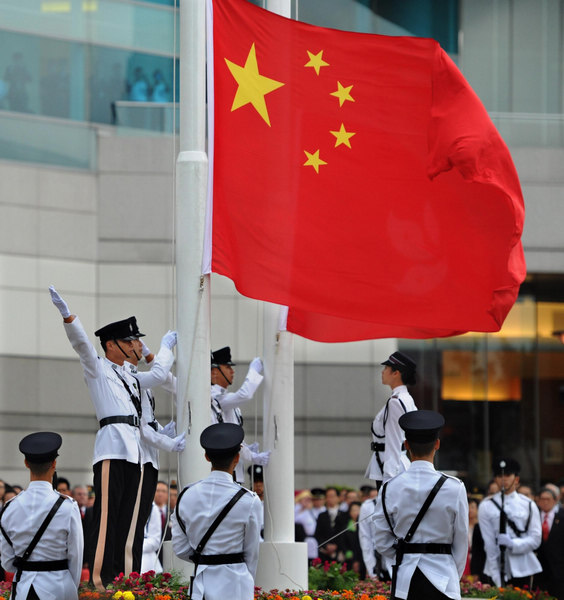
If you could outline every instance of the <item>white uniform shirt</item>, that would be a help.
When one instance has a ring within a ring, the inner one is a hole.
[[[150,514],[144,530],[143,552],[141,566],[141,574],[153,570],[157,573],[163,572],[162,566],[158,558],[158,552],[161,546],[162,524],[161,512],[158,506],[153,502]]]
[[[318,558],[318,543],[315,537],[315,533],[317,522],[317,518],[312,509],[304,509],[300,506],[296,506],[295,517],[295,523],[301,524],[304,529],[305,535],[305,541],[307,545],[308,559]]]
[[[160,433],[164,427],[156,420],[154,412],[154,397],[151,389],[142,388],[141,393],[142,417],[140,432],[141,432],[141,442],[143,453],[143,464],[150,463],[157,471],[159,468],[159,449],[171,452],[175,444],[174,440],[166,435]],[[126,362],[132,374],[137,377],[144,372],[138,371],[136,366],[130,363]],[[148,423],[155,423],[157,428],[156,430]]]
[[[416,568],[419,568],[426,578],[441,592],[450,598],[461,599],[459,581],[465,566],[468,547],[468,506],[466,490],[461,481],[449,476],[434,499],[411,539],[411,543],[443,543],[452,545],[452,555],[422,554],[405,554],[398,572],[395,595],[399,598],[407,598],[411,580]],[[390,529],[382,508],[382,492],[380,492],[374,516],[374,539],[376,550],[384,556],[392,558],[395,565],[395,551],[393,547],[395,540],[405,537],[431,490],[439,479],[440,475],[429,461],[418,460],[411,463],[407,471],[397,476],[388,482],[385,499],[387,511],[393,526],[394,534]]]
[[[199,565],[194,581],[192,600],[201,600],[205,594],[206,600],[254,600],[254,581],[258,560],[261,520],[261,502],[256,494],[249,492],[244,494],[232,508],[210,538],[203,550],[202,554],[213,555],[244,552],[245,562],[225,565]],[[230,474],[222,471],[212,471],[207,478],[194,484],[183,494],[178,503],[177,510],[186,527],[185,535],[176,519],[176,510],[171,519],[172,529],[172,542],[174,551],[179,558],[188,560],[218,514],[241,487],[234,482]]]
[[[107,417],[122,415],[137,415],[135,408],[128,392],[119,377],[124,379],[133,394],[139,396],[138,382],[144,388],[156,387],[164,382],[174,360],[172,351],[162,346],[150,372],[137,373],[137,381],[132,375],[127,362],[120,366],[104,358],[98,357],[95,349],[91,343],[78,317],[70,323],[64,323],[66,334],[73,348],[79,356],[85,379],[95,410],[98,421]],[[106,459],[121,459],[134,463],[144,463],[140,441],[140,429],[124,423],[105,425],[97,432],[94,449],[93,464]]]
[[[374,528],[374,521],[371,517],[375,511],[377,498],[369,498],[362,503],[359,514],[358,525],[359,541],[367,574],[370,576],[378,575],[374,571],[376,564],[375,550],[374,541],[375,537]]]
[[[23,571],[17,587],[17,597],[26,598],[32,584],[39,597],[43,600],[76,600],[78,596],[77,590],[81,576],[83,552],[83,534],[80,511],[76,502],[68,497],[60,506],[29,558],[30,561],[52,561],[68,559],[68,570],[41,572]],[[2,517],[2,526],[12,543],[13,548],[0,533],[0,549],[3,569],[12,572],[18,571],[12,562],[16,556],[22,556],[54,504],[61,495],[52,488],[50,483],[43,481],[32,481],[26,490],[17,495],[8,505]]]
[[[385,444],[385,450],[379,453],[379,457],[384,466],[384,474],[380,468],[374,451],[365,474],[366,478],[385,482],[408,468],[409,460],[402,449],[402,445],[405,440],[405,435],[398,423],[399,418],[406,412],[417,410],[414,402],[405,385],[401,385],[392,390],[392,395],[384,406],[378,413],[373,421],[372,428],[377,435],[372,435],[373,442]]]
[[[504,509],[507,516],[514,522],[518,529],[525,532],[519,537],[508,524],[505,532],[513,539],[513,548],[506,548],[505,555],[505,573],[507,578],[523,577],[541,572],[542,568],[534,552],[540,545],[542,540],[542,532],[540,516],[538,509],[532,500],[521,494],[514,492],[504,496]],[[486,555],[486,561],[484,572],[491,577],[496,583],[500,584],[500,551],[497,540],[499,533],[500,510],[494,504],[493,499],[501,506],[501,493],[499,492],[493,496],[482,501],[479,506],[478,517]]]
[[[244,381],[240,388],[235,392],[228,392],[227,389],[215,384],[211,386],[211,420],[212,424],[218,423],[221,415],[222,422],[242,425],[242,419],[240,405],[247,403],[252,399],[255,392],[265,377],[250,367]],[[251,464],[253,459],[251,451],[245,443],[241,447],[240,460],[235,469],[235,477],[238,482],[244,482],[245,478],[245,469],[246,465]]]

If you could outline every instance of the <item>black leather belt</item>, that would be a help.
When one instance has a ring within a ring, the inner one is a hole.
[[[139,417],[136,415],[118,415],[104,418],[99,421],[100,429],[107,425],[121,423],[127,424],[135,427],[139,427],[140,425]]]
[[[34,571],[38,572],[68,570],[68,559],[48,561],[25,561],[20,557],[15,557],[14,562],[14,566],[21,571]]]
[[[404,554],[452,554],[452,548],[451,544],[441,543],[403,543],[402,549]]]
[[[196,565],[217,565],[239,563],[244,563],[244,554],[242,553],[211,555],[203,555],[195,553],[190,558]]]

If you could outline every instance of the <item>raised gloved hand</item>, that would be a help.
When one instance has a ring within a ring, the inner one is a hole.
[[[255,464],[264,466],[268,465],[270,459],[271,451],[264,451],[266,452],[262,452],[258,453],[254,452],[252,454],[252,463]]]
[[[258,373],[261,374],[263,373],[263,363],[260,357],[256,357],[251,361],[249,369],[252,369]]]
[[[67,304],[62,298],[52,284],[49,288],[51,298],[53,303],[59,311],[62,317],[65,318],[69,317],[71,314]]]
[[[256,454],[259,450],[259,443],[257,442],[255,442],[251,444],[247,444],[248,449],[252,452]]]
[[[177,333],[178,332],[169,330],[163,337],[161,343],[161,344],[171,350],[176,346],[177,342]]]
[[[185,439],[186,435],[186,432],[184,432],[175,438],[174,437],[175,444],[172,449],[173,452],[181,452],[185,449],[186,443]]]
[[[151,352],[150,350],[144,342],[145,341],[140,340],[141,342],[142,355],[145,357],[146,357],[151,354]]]
[[[171,420],[169,423],[164,426],[160,432],[162,434],[168,436],[166,437],[174,438],[176,435],[176,425],[175,421]]]
[[[498,546],[504,546],[508,549],[510,549],[513,547],[514,543],[512,539],[508,534],[504,533],[500,533],[498,536]]]

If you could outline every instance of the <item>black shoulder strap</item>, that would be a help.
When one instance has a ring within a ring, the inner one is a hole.
[[[237,492],[224,507],[218,515],[203,537],[200,541],[196,549],[196,553],[200,554],[211,536],[232,508],[247,491],[245,488],[240,488]]]
[[[439,490],[447,479],[447,475],[441,474],[441,476],[432,489],[421,508],[405,537],[405,541],[409,542],[427,511],[429,507]],[[395,536],[391,520],[387,511],[385,501],[386,490],[388,482],[386,482],[382,488],[382,506],[385,518],[392,533]]]
[[[405,541],[409,542],[427,511],[433,500],[437,494],[440,489],[447,479],[447,475],[441,474],[441,476],[432,489],[425,501],[414,521],[408,532],[405,537]]]
[[[49,524],[60,507],[65,500],[67,496],[60,495],[59,497],[52,507],[39,528],[36,533],[28,547],[25,551],[21,557],[23,561],[27,561]]]
[[[529,504],[529,512],[527,521],[524,530],[519,529],[514,521],[506,515],[506,520],[507,524],[511,527],[517,536],[520,537],[528,530],[530,523],[532,512],[532,500]],[[498,502],[492,497],[491,500],[501,513],[502,509]]]
[[[405,414],[407,411],[407,409],[405,405],[399,396],[392,395],[388,400],[386,403],[384,414],[383,423],[383,428],[385,432],[385,427],[387,422],[389,410],[389,402],[394,398],[398,400],[401,405],[404,412]],[[384,437],[382,436],[377,436],[380,437]]]
[[[175,510],[176,514],[176,518],[179,525],[184,534],[186,535],[186,526],[179,514],[179,509],[180,501],[185,492],[189,489],[190,486],[186,486],[181,492],[178,497]]]
[[[5,511],[9,505],[12,499],[11,499],[4,505],[0,511],[0,531],[10,546],[13,547],[13,544],[11,540],[2,526],[1,521],[3,515]]]
[[[388,481],[383,485],[381,494],[382,496],[382,504],[383,512],[389,527],[393,535],[395,535],[392,524],[391,525],[391,520],[387,511],[385,500],[387,485],[388,485]]]

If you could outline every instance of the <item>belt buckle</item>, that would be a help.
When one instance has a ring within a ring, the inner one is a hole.
[[[133,426],[137,427],[141,426],[140,425],[139,417],[137,415],[133,415]]]

